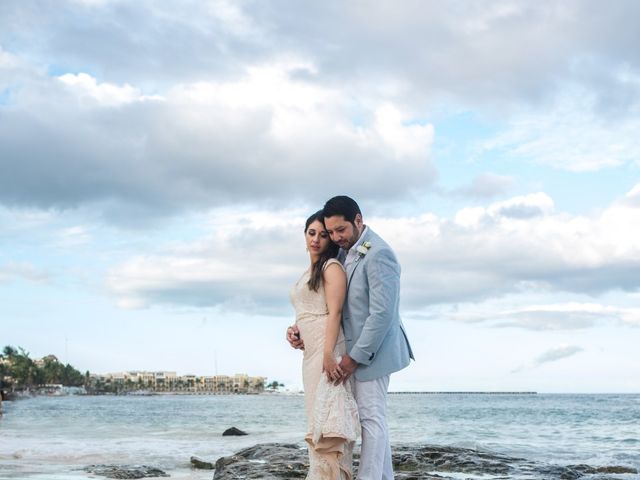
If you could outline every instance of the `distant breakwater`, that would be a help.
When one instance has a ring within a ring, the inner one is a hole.
[[[400,391],[396,392],[387,392],[391,395],[537,395],[539,392],[531,391]]]

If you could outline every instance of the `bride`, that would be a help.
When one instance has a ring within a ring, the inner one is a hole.
[[[352,395],[351,378],[345,383],[341,382],[342,372],[338,364],[341,356],[346,353],[343,333],[341,327],[341,316],[347,285],[345,270],[336,258],[338,246],[331,242],[324,225],[322,210],[308,217],[305,226],[305,240],[310,259],[310,266],[294,286],[291,292],[291,300],[296,312],[296,325],[289,327],[287,337],[292,345],[303,350],[303,379],[307,420],[307,431],[305,439],[308,444],[310,465],[307,480],[349,480],[352,475],[352,451],[359,429],[357,406]]]

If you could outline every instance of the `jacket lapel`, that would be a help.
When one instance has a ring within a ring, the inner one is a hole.
[[[358,267],[364,260],[364,256],[359,254],[358,254],[354,260],[350,265],[347,271],[347,276],[348,280],[347,285],[347,292],[348,292],[353,276]],[[366,234],[359,239],[356,245],[360,245],[366,241],[370,241],[371,235],[371,229],[367,228]]]

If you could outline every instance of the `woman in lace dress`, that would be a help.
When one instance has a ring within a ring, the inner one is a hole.
[[[305,227],[305,239],[310,258],[310,265],[292,289],[291,297],[296,313],[296,330],[304,343],[303,376],[307,422],[307,432],[305,439],[309,447],[309,466],[308,480],[349,480],[352,475],[352,451],[359,429],[357,407],[351,392],[351,380],[344,384],[339,381],[342,373],[338,364],[341,355],[346,353],[343,333],[341,327],[341,314],[346,292],[346,277],[343,267],[335,258],[339,249],[330,239],[323,222],[322,210],[307,219]]]

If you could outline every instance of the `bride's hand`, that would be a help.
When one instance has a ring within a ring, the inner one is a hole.
[[[297,325],[292,325],[287,328],[286,338],[292,347],[296,349],[304,350],[304,343],[300,336],[300,332]]]
[[[325,354],[323,360],[323,368],[322,370],[326,375],[329,382],[336,384],[342,379],[343,372],[332,353],[328,354]]]

